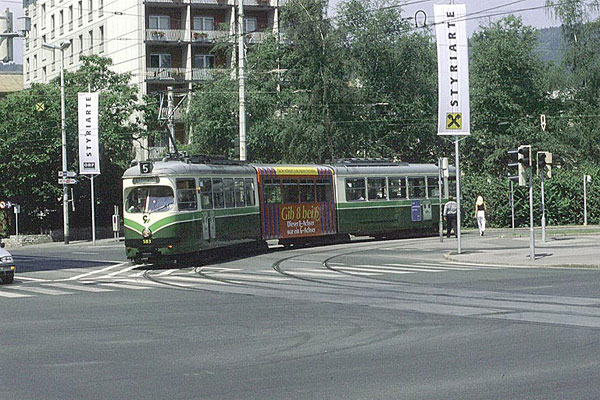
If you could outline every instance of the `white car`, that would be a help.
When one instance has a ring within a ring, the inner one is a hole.
[[[0,243],[0,281],[3,283],[12,283],[14,278],[15,269],[16,269],[12,255],[6,250],[4,248],[4,243]]]

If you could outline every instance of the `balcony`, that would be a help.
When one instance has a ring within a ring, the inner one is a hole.
[[[245,35],[246,39],[246,43],[253,44],[262,43],[267,34],[268,33],[264,32],[255,31]]]
[[[171,68],[151,67],[147,68],[146,75],[146,80],[151,81],[185,81],[185,75],[186,71],[185,68]]]
[[[198,68],[192,68],[192,80],[199,81],[206,81],[214,79],[218,75],[225,74],[229,71],[225,69],[218,69]]]
[[[146,29],[146,41],[169,42],[177,42],[186,41],[185,30],[175,29],[163,29],[159,30],[155,29]]]
[[[224,30],[216,31],[201,31],[193,30],[191,33],[191,39],[193,43],[198,43],[211,44],[215,43],[218,39],[225,38],[229,37],[229,32]]]

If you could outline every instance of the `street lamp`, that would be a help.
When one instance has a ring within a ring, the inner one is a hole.
[[[70,43],[68,42],[62,42],[57,45],[43,43],[41,47],[52,50],[59,50],[61,53],[60,83],[61,87],[61,123],[62,145],[62,165],[63,187],[63,217],[64,243],[69,245],[69,229],[68,188],[67,184],[65,182],[67,168],[67,150],[66,141],[65,118],[65,99],[64,76],[64,50],[69,47]]]

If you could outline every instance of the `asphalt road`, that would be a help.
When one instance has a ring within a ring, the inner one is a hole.
[[[431,251],[431,239],[380,242],[359,242],[348,245],[280,251],[184,269],[147,270],[133,267],[112,256],[99,259],[93,254],[70,255],[50,246],[39,254],[62,266],[61,259],[69,259],[75,267],[19,273],[15,286],[0,285],[0,337],[4,342],[0,359],[0,399],[393,399],[538,399],[599,398],[600,354],[597,337],[600,329],[600,271],[586,269],[541,269],[518,266],[496,267],[446,262],[438,251]],[[90,265],[86,257],[107,264]]]

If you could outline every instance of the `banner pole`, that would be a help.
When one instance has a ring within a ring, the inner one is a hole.
[[[457,253],[461,255],[461,203],[460,180],[459,155],[459,140],[457,135],[455,138],[455,157],[456,179],[457,215]]]
[[[95,228],[95,206],[94,185],[94,179],[95,175],[91,175],[90,183],[91,185],[91,218],[92,236],[92,240],[94,246],[96,241]]]

